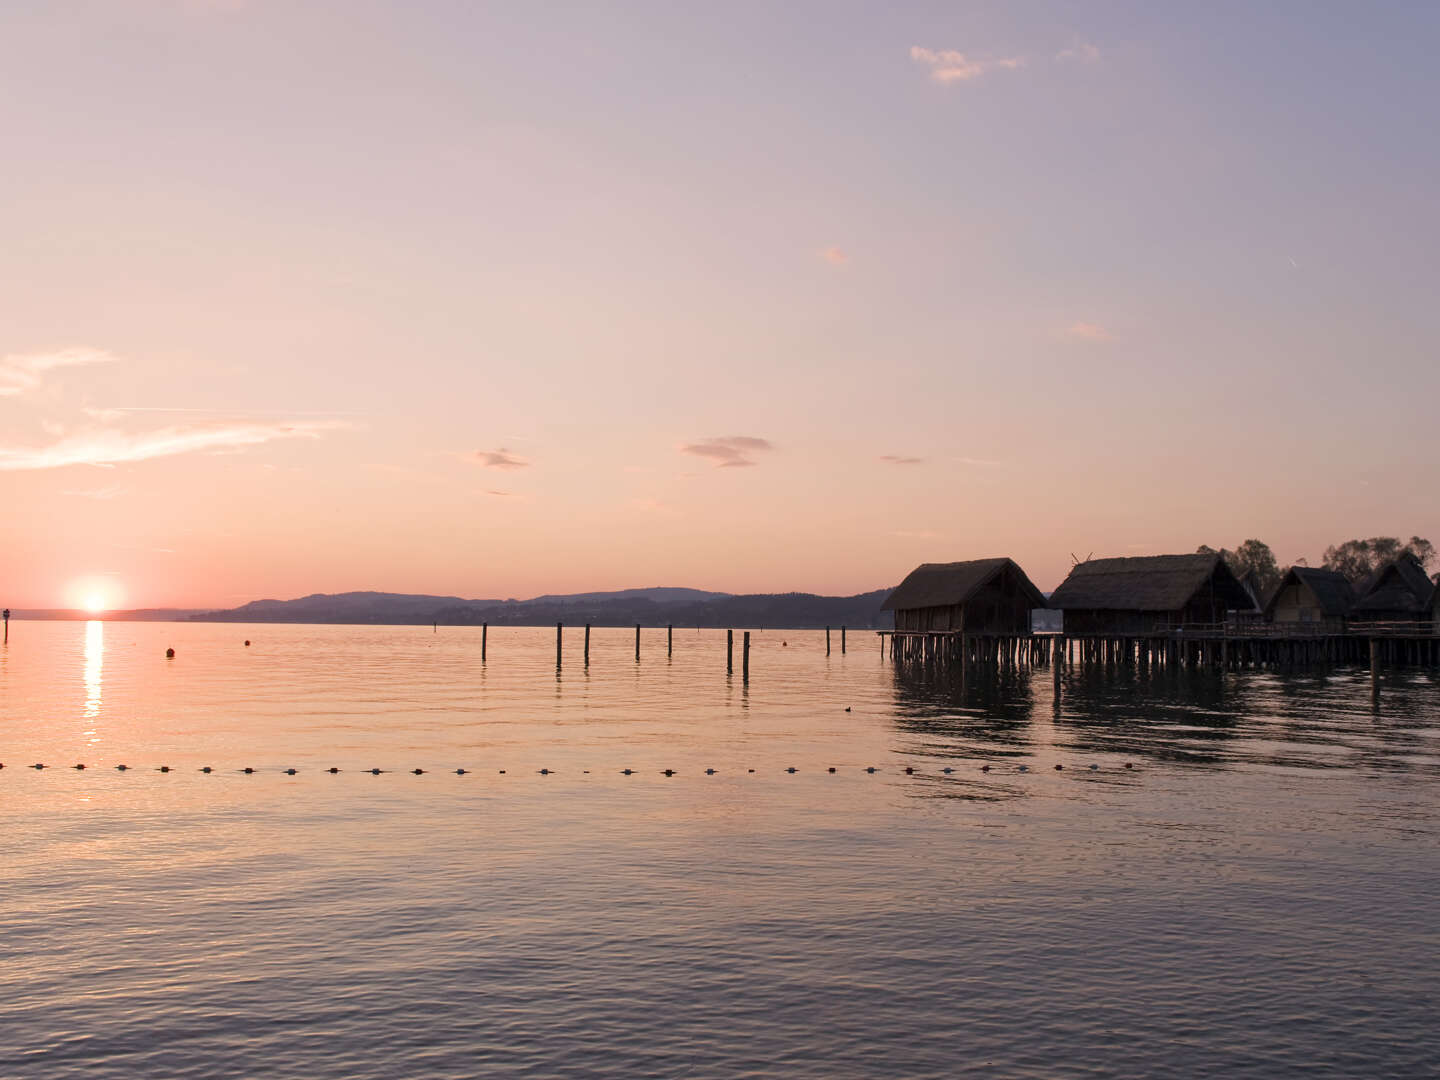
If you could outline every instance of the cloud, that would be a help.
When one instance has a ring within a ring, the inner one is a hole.
[[[757,463],[748,456],[755,452],[767,452],[775,449],[767,439],[748,436],[731,436],[722,438],[713,438],[680,446],[680,452],[708,459],[718,467],[739,467],[752,466]]]
[[[1094,323],[1078,321],[1067,328],[1064,332],[1066,336],[1074,340],[1096,343],[1115,340],[1113,335],[1103,327]]]
[[[496,450],[490,451],[477,451],[475,457],[485,468],[513,469],[529,467],[530,462],[513,456],[507,448],[501,447]]]
[[[1068,46],[1057,53],[1055,58],[1060,61],[1075,60],[1084,63],[1093,63],[1099,61],[1100,53],[1098,48],[1089,42],[1076,37]]]
[[[43,382],[43,374],[56,369],[113,362],[116,358],[103,350],[80,347],[73,347],[52,352],[31,354],[11,354],[0,358],[0,397],[18,395],[38,388]]]
[[[910,50],[911,60],[929,66],[931,79],[943,84],[974,81],[993,70],[1014,70],[1024,66],[1025,60],[1019,57],[984,59],[970,57],[963,53],[953,50],[934,50],[919,46],[912,46]]]
[[[849,255],[837,246],[831,246],[821,252],[821,257],[833,265],[840,266],[846,265],[849,261]]]
[[[894,465],[917,465],[923,463],[924,459],[919,457],[886,454],[880,456],[879,461]]]
[[[0,447],[0,471],[36,470],[81,465],[105,467],[191,452],[241,448],[289,438],[319,438],[322,432],[349,426],[336,421],[290,422],[217,422],[168,427],[140,432],[103,429],[75,433],[41,447]]]

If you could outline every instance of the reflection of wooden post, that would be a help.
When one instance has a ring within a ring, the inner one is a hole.
[[[635,658],[638,663],[640,659],[640,648],[641,628],[640,624],[636,624],[635,631]]]
[[[733,629],[727,629],[727,674],[733,674]]]
[[[749,673],[750,647],[750,631],[745,631],[743,637],[742,668],[742,676],[744,681],[748,683]]]
[[[831,629],[828,625],[825,630],[826,652],[827,657],[831,655]]]
[[[586,623],[584,630],[584,666],[588,667],[589,661],[590,647],[591,625]]]
[[[673,655],[673,624],[667,625],[667,658]]]
[[[488,629],[488,623],[482,623],[482,663],[486,660]]]
[[[841,630],[841,647],[842,655],[846,654],[846,627],[842,625]]]
[[[561,667],[562,661],[562,636],[563,624],[557,621],[556,634],[556,650],[557,670]]]
[[[1373,700],[1378,701],[1380,695],[1379,674],[1379,641],[1372,638],[1369,642],[1371,694]]]

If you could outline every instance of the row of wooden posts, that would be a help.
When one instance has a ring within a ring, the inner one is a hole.
[[[742,678],[749,681],[751,635],[750,631],[744,631],[742,642]],[[727,674],[734,674],[734,629],[727,629],[726,666]],[[556,622],[556,662],[557,670],[563,666],[563,622]],[[583,664],[588,667],[590,660],[591,623],[584,624],[583,652]],[[481,660],[486,662],[488,651],[488,622],[482,625],[481,650]],[[635,662],[641,661],[641,624],[635,624]],[[666,626],[667,636],[667,658],[674,655],[673,624]],[[840,631],[840,644],[842,656],[847,650],[847,627],[841,626]],[[831,626],[825,629],[826,639],[826,656],[831,655]]]

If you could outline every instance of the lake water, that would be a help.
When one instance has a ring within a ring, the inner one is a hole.
[[[637,665],[632,630],[596,629],[587,672],[578,630],[567,630],[565,668],[556,674],[553,629],[492,629],[482,664],[479,629],[14,622],[0,658],[0,1077],[470,1077],[1435,1076],[1440,1055],[1440,685],[1429,673],[1392,674],[1376,710],[1363,673],[1067,676],[1057,709],[1048,670],[969,687],[899,673],[867,632],[826,658],[823,632],[756,632],[749,686],[725,674],[723,631],[678,631],[668,660],[663,630],[646,630]]]

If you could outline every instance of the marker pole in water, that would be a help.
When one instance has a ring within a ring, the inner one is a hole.
[[[842,625],[841,630],[841,647],[842,655],[846,654],[846,639],[847,627]]]
[[[1380,695],[1379,672],[1379,641],[1372,638],[1369,642],[1371,691],[1372,701],[1378,702]]]
[[[640,661],[640,648],[641,628],[640,624],[636,624],[635,629],[635,659],[637,663]]]
[[[3,610],[4,632],[4,643],[8,645],[8,625],[10,618],[11,610],[7,608]]]
[[[831,654],[831,628],[827,625],[825,632],[826,650],[826,655],[828,658]]]
[[[727,675],[733,674],[733,652],[734,634],[733,629],[727,629]]]
[[[667,625],[667,659],[673,655],[673,624]]]
[[[587,623],[584,629],[584,665],[588,668],[590,653],[590,643],[591,625]]]
[[[743,637],[742,670],[742,677],[744,681],[748,683],[749,676],[750,646],[750,631],[745,631]]]
[[[557,671],[562,667],[562,637],[563,623],[557,622],[556,633],[556,649]]]
[[[481,657],[483,663],[486,659],[488,630],[488,623],[482,623],[482,644]]]

